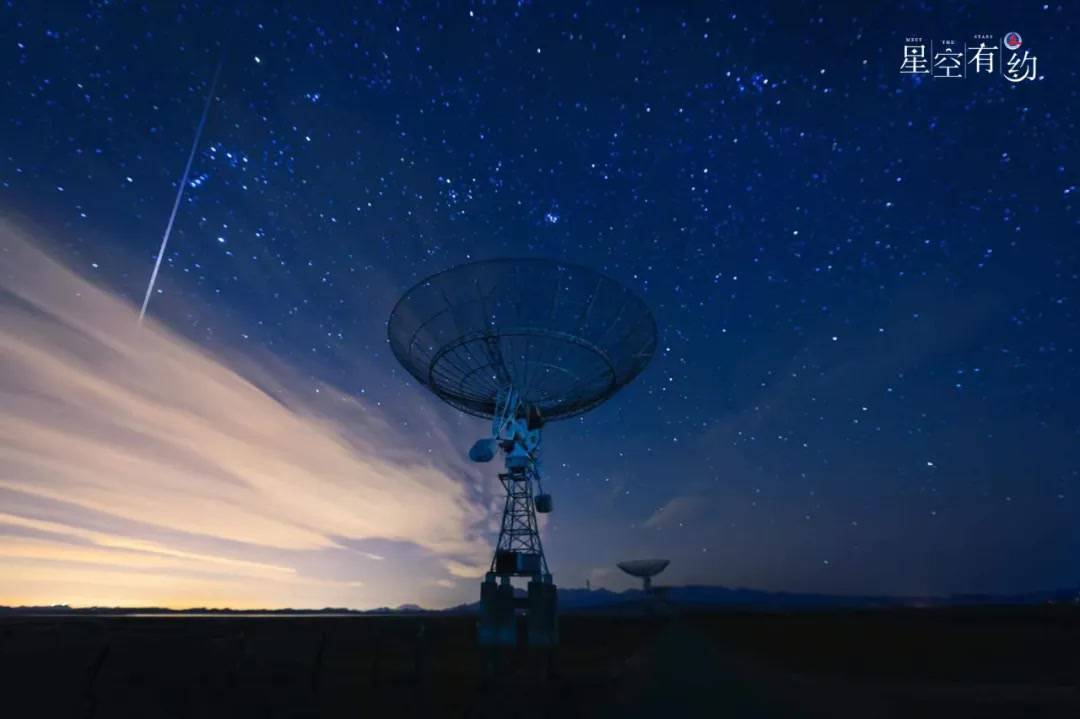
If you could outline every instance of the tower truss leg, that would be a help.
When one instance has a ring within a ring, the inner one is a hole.
[[[516,435],[510,440],[504,440],[503,449],[506,454],[506,471],[498,475],[506,494],[499,536],[489,570],[481,587],[481,613],[479,625],[479,644],[487,646],[514,646],[516,642],[516,609],[525,609],[528,646],[550,648],[558,644],[557,592],[545,558],[536,515],[534,487],[540,487],[540,476],[535,455],[536,435],[527,449],[523,436]],[[514,596],[510,581],[512,577],[529,577],[527,597],[519,599]]]

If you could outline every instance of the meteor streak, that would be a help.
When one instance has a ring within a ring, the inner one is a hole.
[[[203,110],[184,170],[179,184],[176,196],[148,285],[139,315],[139,325],[143,321],[174,223],[187,181],[213,98],[223,62],[224,56],[223,52],[216,67]]]

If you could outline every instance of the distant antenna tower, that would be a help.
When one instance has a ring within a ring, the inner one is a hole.
[[[528,644],[547,648],[558,643],[556,591],[543,550],[535,514],[553,511],[552,497],[542,490],[539,454],[541,431],[546,423],[579,415],[601,404],[640,373],[652,358],[657,342],[656,323],[644,302],[621,284],[586,267],[540,259],[502,259],[465,264],[427,278],[406,292],[391,312],[387,331],[393,353],[410,374],[444,401],[462,411],[492,420],[492,436],[475,442],[468,455],[475,462],[489,462],[502,450],[506,470],[498,475],[506,491],[501,527],[492,562],[481,587],[480,644],[510,646],[516,644],[515,608],[527,608]],[[514,598],[511,577],[529,577],[527,601],[520,603]]]
[[[664,559],[644,559],[642,560],[634,560],[621,562],[617,564],[620,569],[629,575],[643,579],[643,591],[647,594],[652,591],[651,579],[669,566],[670,560]]]

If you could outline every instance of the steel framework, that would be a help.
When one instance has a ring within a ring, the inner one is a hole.
[[[499,574],[498,561],[499,557],[511,553],[538,557],[539,561],[535,571],[515,571],[514,574],[549,575],[548,569],[542,546],[536,514],[533,489],[534,482],[539,489],[540,477],[534,462],[524,469],[500,473],[499,478],[506,492],[506,496],[501,526],[490,571]]]

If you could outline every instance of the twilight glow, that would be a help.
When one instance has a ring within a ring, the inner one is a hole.
[[[472,538],[484,515],[461,476],[453,477],[427,457],[408,450],[404,434],[373,418],[363,403],[326,385],[301,397],[288,373],[250,375],[153,323],[137,324],[138,309],[80,278],[36,248],[8,224],[1,225],[0,390],[5,411],[0,420],[0,604],[68,604],[198,606],[366,606],[417,599],[417,583],[400,579],[399,572],[423,568],[443,589],[484,557],[485,545]],[[417,557],[403,564],[395,551],[391,569],[376,546],[415,545]]]

